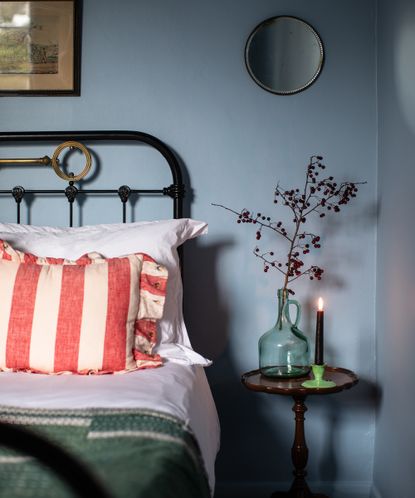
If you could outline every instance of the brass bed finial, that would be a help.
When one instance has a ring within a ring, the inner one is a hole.
[[[86,176],[90,170],[92,161],[90,152],[84,145],[79,142],[73,141],[66,141],[59,145],[54,152],[52,158],[46,155],[46,156],[39,158],[0,158],[0,165],[4,164],[29,165],[44,165],[46,166],[51,165],[57,175],[64,180],[72,182],[80,180]],[[83,169],[79,174],[75,175],[73,173],[65,174],[60,168],[59,154],[66,148],[74,149],[73,148],[80,150],[85,156],[86,161]]]

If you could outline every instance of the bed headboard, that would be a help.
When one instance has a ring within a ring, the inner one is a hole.
[[[0,166],[23,165],[52,166],[56,173],[63,179],[68,181],[68,187],[60,189],[27,189],[21,185],[17,185],[8,189],[0,189],[0,196],[9,196],[16,204],[16,221],[20,224],[21,216],[21,204],[25,194],[63,196],[68,200],[69,226],[73,226],[73,206],[77,196],[90,196],[102,194],[118,196],[122,206],[122,221],[126,223],[126,205],[131,194],[147,194],[163,196],[169,198],[172,202],[172,214],[174,218],[183,218],[183,200],[185,192],[181,169],[177,159],[170,148],[159,139],[149,134],[136,131],[115,131],[101,130],[99,131],[59,131],[37,132],[0,132]],[[150,189],[142,189],[127,185],[122,185],[112,189],[101,189],[79,188],[75,185],[89,170],[90,155],[88,147],[98,142],[113,144],[126,144],[137,143],[147,145],[157,150],[164,158],[170,170],[172,178],[172,184]],[[1,150],[2,145],[16,145],[16,151],[19,145],[33,145],[38,143],[51,144],[59,143],[51,159],[48,155],[38,158],[21,158],[18,153],[14,158],[5,157]],[[79,149],[84,153],[86,162],[84,169],[80,174],[66,173],[60,169],[59,155],[65,149],[74,147]]]

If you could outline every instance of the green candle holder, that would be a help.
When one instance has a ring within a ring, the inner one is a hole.
[[[311,366],[314,377],[314,379],[303,382],[301,386],[308,388],[330,388],[336,386],[335,382],[331,381],[324,380],[323,378],[325,367],[325,365],[315,365],[311,365]]]

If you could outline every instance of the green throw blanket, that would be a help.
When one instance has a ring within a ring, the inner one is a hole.
[[[87,466],[104,486],[110,496],[117,498],[210,498],[209,487],[196,441],[185,423],[169,415],[151,411],[127,409],[47,410],[0,407],[0,420],[22,426],[56,443]],[[74,496],[67,486],[46,467],[30,458],[0,445],[0,496],[7,498],[60,498]]]

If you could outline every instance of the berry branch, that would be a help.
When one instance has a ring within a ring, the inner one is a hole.
[[[278,182],[274,192],[274,204],[281,204],[290,208],[293,215],[293,227],[290,231],[282,222],[273,220],[271,216],[267,216],[261,213],[255,213],[245,208],[240,211],[235,210],[220,204],[212,204],[226,210],[237,216],[237,224],[251,224],[256,225],[256,241],[261,239],[263,230],[271,230],[283,238],[288,244],[288,250],[285,261],[276,257],[273,251],[262,252],[257,245],[253,252],[256,257],[262,260],[264,272],[272,268],[284,275],[283,289],[294,295],[294,290],[288,288],[290,284],[306,274],[311,280],[321,280],[324,270],[318,266],[314,265],[306,266],[302,258],[310,252],[311,248],[317,249],[321,248],[321,240],[319,236],[313,233],[304,231],[303,226],[312,213],[318,214],[321,219],[329,212],[339,213],[357,194],[359,186],[367,182],[335,182],[333,176],[324,177],[324,171],[326,167],[322,162],[322,156],[312,155],[306,168],[304,187],[301,192],[298,188],[289,190],[283,189]]]

